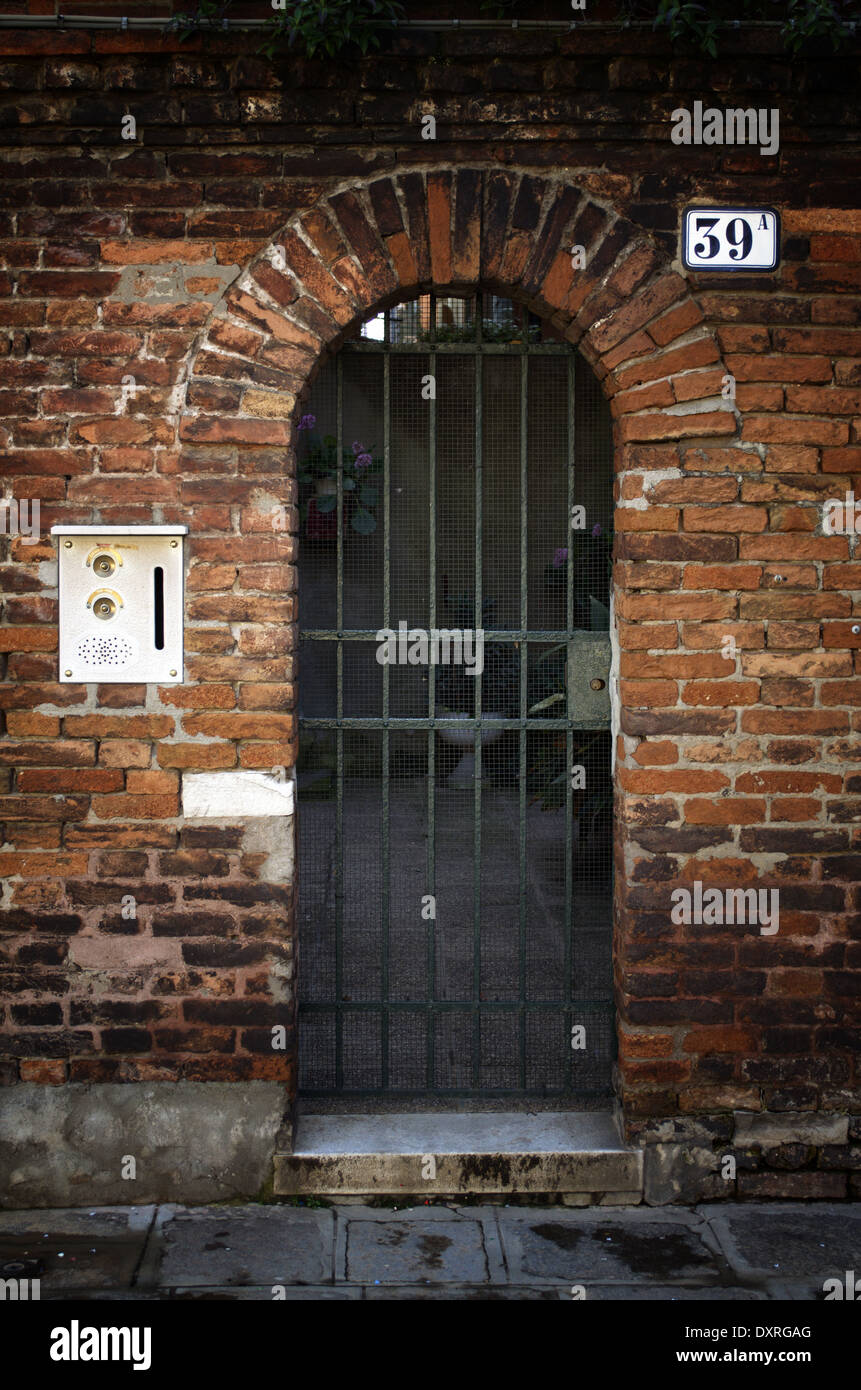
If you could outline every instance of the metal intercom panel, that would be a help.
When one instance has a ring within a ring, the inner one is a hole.
[[[60,644],[59,677],[61,682],[138,683],[180,683],[183,678],[183,603],[184,575],[183,539],[187,526],[112,527],[108,526],[54,526],[51,532],[59,538],[59,610]]]

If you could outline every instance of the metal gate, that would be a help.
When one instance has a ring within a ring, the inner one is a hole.
[[[320,373],[301,424],[300,487],[299,1028],[300,1092],[312,1096],[462,1097],[608,1094],[614,1044],[611,951],[612,810],[609,720],[609,593],[612,510],[610,411],[592,375],[547,325],[506,299],[423,296],[378,316]]]

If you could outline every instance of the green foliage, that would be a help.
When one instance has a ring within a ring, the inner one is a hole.
[[[783,30],[784,42],[791,52],[799,52],[809,40],[821,37],[829,37],[835,50],[842,40],[848,33],[848,24],[861,13],[861,6],[844,0],[833,3],[828,0],[787,0]]]
[[[782,42],[790,52],[797,53],[810,42],[825,37],[830,39],[835,49],[849,33],[849,24],[861,14],[858,0],[731,0],[703,5],[690,0],[658,0],[654,28],[666,30],[673,41],[686,40],[710,56],[716,57],[720,36],[730,25],[749,24],[766,21],[780,21]],[[637,13],[638,6],[629,4],[627,14]]]
[[[717,41],[720,24],[711,8],[691,2],[683,3],[679,0],[659,0],[658,11],[654,21],[654,28],[666,27],[673,40],[689,40],[711,57],[717,57]]]
[[[702,4],[692,0],[617,0],[616,22],[625,29],[635,20],[651,20],[655,29],[666,33],[673,42],[685,42],[709,56],[717,57],[722,35],[741,24],[751,25],[765,21],[779,21],[783,44],[794,55],[818,40],[829,38],[835,50],[850,33],[849,25],[861,19],[860,0],[710,0]],[[308,57],[324,55],[333,58],[353,48],[364,54],[380,46],[381,38],[405,18],[404,6],[397,0],[286,0],[285,8],[273,11],[266,23],[265,36],[259,50],[269,57],[286,50]],[[234,0],[199,0],[195,10],[175,16],[164,26],[185,38],[192,34],[217,32],[232,9]],[[531,0],[482,0],[481,9],[491,18],[505,22],[520,17],[527,19],[531,16]],[[575,24],[584,12],[572,11],[571,18]]]
[[[178,13],[165,25],[166,31],[177,31],[183,41],[193,34],[215,30],[223,29],[223,20],[228,17],[234,0],[199,0],[196,10],[188,13]]]
[[[368,450],[356,440],[352,448],[342,448],[339,462],[337,440],[333,435],[320,436],[306,433],[308,426],[301,425],[300,430],[305,436],[305,444],[300,456],[298,475],[300,487],[300,513],[304,521],[307,517],[309,500],[313,495],[318,513],[327,514],[337,508],[337,491],[314,494],[320,480],[335,481],[341,475],[345,514],[349,516],[351,528],[360,535],[370,535],[378,528],[374,510],[379,501],[379,489],[376,485],[382,475],[382,458],[373,456],[373,445]],[[304,420],[312,421],[314,417],[306,416]]]
[[[395,0],[288,0],[285,9],[274,12],[269,24],[270,31],[260,49],[269,57],[284,43],[311,58],[319,53],[332,57],[351,47],[358,47],[362,54],[379,46],[381,33],[395,26],[404,15],[403,6]]]

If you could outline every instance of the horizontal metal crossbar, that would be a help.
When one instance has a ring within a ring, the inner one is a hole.
[[[382,729],[407,731],[450,728],[461,729],[467,726],[476,729],[506,729],[574,731],[582,729],[605,729],[606,721],[603,717],[590,720],[582,716],[575,721],[569,719],[496,717],[483,715],[475,717],[383,717],[379,716],[307,717],[300,720],[300,727],[307,729],[354,729],[375,730]]]
[[[549,642],[577,644],[578,631],[561,630],[482,629],[485,642],[502,642],[507,641],[541,643]],[[302,640],[337,641],[378,641],[378,632],[382,629],[346,629],[339,631],[332,629],[304,629],[300,635]],[[421,632],[429,629],[416,628]]]
[[[499,343],[479,342],[469,339],[453,342],[438,342],[422,339],[399,343],[370,341],[366,339],[357,339],[344,344],[344,349],[352,353],[376,353],[384,352],[420,356],[432,353],[443,355],[465,355],[470,354],[515,356],[519,355],[538,356],[554,355],[562,357],[572,350],[565,343],[525,343],[521,342]]]
[[[523,1000],[497,1001],[468,999],[454,1000],[407,1001],[401,1000],[371,1001],[309,1001],[302,1004],[303,1012],[332,1013],[336,1010],[358,1012],[412,1011],[417,1013],[458,1012],[470,1015],[483,1012],[523,1012],[556,1011],[565,1016],[571,1016],[582,1011],[605,1012],[612,1000],[607,997],[596,999]]]

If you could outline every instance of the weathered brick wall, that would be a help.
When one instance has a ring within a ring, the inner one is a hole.
[[[5,1081],[294,1080],[292,1050],[272,1053],[270,1025],[292,1026],[292,877],[256,825],[182,821],[180,780],[187,771],[291,768],[295,759],[296,520],[291,441],[297,401],[320,362],[369,310],[430,285],[500,288],[553,318],[601,377],[616,419],[618,481],[616,603],[621,653],[618,775],[616,975],[620,1016],[618,1086],[629,1134],[653,1145],[656,1192],[684,1145],[697,1192],[846,1196],[858,1166],[857,1092],[861,774],[857,617],[861,610],[853,537],[822,534],[822,500],[861,491],[861,222],[851,181],[858,54],[788,65],[764,35],[739,37],[738,55],[716,64],[671,56],[653,35],[399,35],[381,55],[352,63],[261,58],[239,38],[186,43],[124,33],[0,34],[8,145],[0,185],[2,466],[9,496],[41,499],[42,541],[5,540],[3,797],[2,1048]],[[187,523],[186,681],[179,687],[58,685],[55,522],[144,523]],[[680,210],[693,199],[778,206],[783,218],[783,262],[773,275],[688,275],[676,259]],[[781,108],[781,153],[669,145],[669,112],[715,93],[715,104]],[[670,890],[693,883],[780,888],[780,933],[671,923]],[[737,1186],[707,1175],[733,1140],[740,1160]],[[566,247],[587,245],[587,271],[572,272]],[[420,116],[436,115],[437,140],[421,140]],[[120,136],[124,113],[139,122],[134,145]],[[726,372],[737,379],[735,403],[720,399]],[[740,648],[734,665],[720,653],[728,634]],[[120,915],[126,894],[138,902],[134,920]]]

